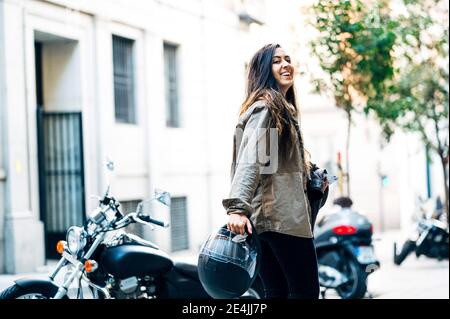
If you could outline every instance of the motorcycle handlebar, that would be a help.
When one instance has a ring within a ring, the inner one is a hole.
[[[152,223],[165,228],[169,227],[169,223],[168,223],[154,219],[147,215],[143,214],[139,214],[138,217],[142,220],[146,222]]]

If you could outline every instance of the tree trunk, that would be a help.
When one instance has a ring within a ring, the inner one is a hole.
[[[439,154],[440,157],[443,170],[444,182],[445,206],[444,204],[446,214],[447,216],[447,224],[449,224],[449,186],[447,182],[448,180],[448,174],[446,161],[442,153]]]
[[[346,150],[346,171],[345,173],[347,185],[347,196],[351,198],[350,189],[350,177],[349,166],[350,168],[349,159],[349,151],[350,143],[351,123],[351,112],[347,111],[347,117],[348,121],[347,125],[347,131]]]
[[[445,205],[444,205],[447,218],[447,224],[449,224],[449,186],[447,182],[448,178],[448,173],[446,164],[447,164],[449,152],[448,151],[448,143],[446,142],[442,143],[439,133],[440,131],[438,123],[439,118],[436,113],[436,109],[433,105],[432,112],[433,110],[433,116],[434,126],[437,144],[437,152],[440,158],[443,170],[444,183]],[[447,160],[445,154],[445,149],[447,152]],[[448,131],[447,134],[448,137]]]

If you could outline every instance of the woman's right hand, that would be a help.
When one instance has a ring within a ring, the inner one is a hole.
[[[245,227],[246,225],[249,233],[250,234],[252,234],[252,229],[250,221],[244,213],[230,213],[227,225],[228,230],[229,230],[237,234],[242,234],[242,236],[245,232]]]

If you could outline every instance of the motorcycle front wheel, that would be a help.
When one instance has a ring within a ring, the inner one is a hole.
[[[346,258],[346,260],[343,260],[341,265],[340,270],[348,279],[348,281],[336,288],[338,295],[343,299],[362,299],[367,291],[367,274],[358,262],[353,258]]]
[[[7,299],[51,299],[56,293],[54,286],[45,286],[39,285],[39,286],[23,288],[16,284],[6,288],[6,289],[0,293],[0,300]]]

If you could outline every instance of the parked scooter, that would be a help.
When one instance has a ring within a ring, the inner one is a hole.
[[[60,299],[65,298],[123,299],[152,298],[201,299],[209,299],[210,297],[203,288],[199,279],[196,265],[173,261],[167,254],[160,250],[158,246],[135,235],[125,232],[121,229],[133,223],[138,223],[148,226],[153,229],[153,225],[168,227],[167,223],[152,218],[146,208],[150,202],[154,200],[170,207],[170,194],[162,191],[157,191],[153,199],[140,202],[137,206],[136,211],[125,215],[119,210],[120,203],[109,193],[109,185],[97,208],[92,212],[82,227],[73,226],[68,229],[65,241],[58,242],[57,249],[62,256],[56,267],[49,276],[48,280],[34,278],[16,280],[14,284],[0,293],[0,299]],[[259,298],[258,290],[252,288],[244,294],[243,298]],[[62,269],[66,269],[63,284],[59,285],[55,282],[55,278]],[[69,289],[75,291],[74,296],[68,294]],[[112,163],[108,163],[108,167],[113,167]]]
[[[417,257],[422,255],[440,260],[447,259],[449,258],[449,231],[448,224],[445,220],[444,206],[438,196],[434,207],[431,206],[431,200],[425,201],[419,199],[418,205],[419,211],[419,215],[414,225],[410,238],[405,241],[399,252],[397,252],[397,246],[394,242],[394,264],[399,265],[414,251]]]
[[[352,202],[350,198],[346,197],[342,197],[335,200],[334,204],[338,205],[339,209],[334,212],[326,214],[317,223],[314,230],[316,250],[319,264],[319,280],[321,287],[322,298],[325,298],[325,294],[328,289],[334,289],[342,299],[359,299],[365,296],[367,289],[367,283],[368,275],[379,268],[380,264],[375,255],[372,240],[373,228],[371,223],[366,217],[351,209]]]

